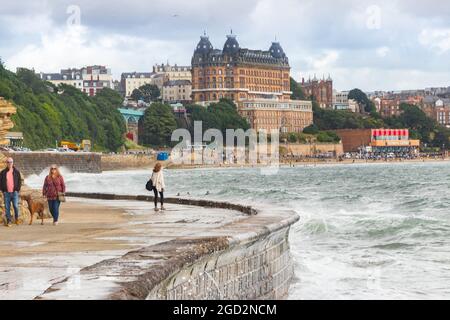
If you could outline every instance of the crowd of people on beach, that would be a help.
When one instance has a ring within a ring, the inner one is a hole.
[[[22,186],[22,176],[19,170],[14,164],[14,160],[10,156],[6,161],[6,168],[0,172],[0,189],[3,195],[4,201],[3,213],[4,217],[4,225],[11,228],[12,224],[20,225],[20,210],[19,203],[20,193]],[[60,214],[60,204],[65,201],[66,186],[62,175],[57,165],[52,165],[48,173],[43,182],[42,195],[47,200],[48,208],[53,219],[53,225],[58,225]],[[164,176],[161,163],[157,162],[154,166],[151,177],[147,185],[151,185],[148,189],[154,193],[154,211],[165,210],[164,203],[164,191],[165,187]],[[11,214],[11,204],[14,211],[14,218]],[[158,208],[158,197],[160,202],[160,208]]]

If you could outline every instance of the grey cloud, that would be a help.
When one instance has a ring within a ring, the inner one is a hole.
[[[230,0],[225,3],[218,0],[155,0],[151,1],[87,0],[50,0],[8,1],[0,0],[2,10],[0,14],[0,56],[6,59],[29,44],[41,46],[41,33],[45,33],[44,27],[36,25],[28,34],[17,36],[9,30],[5,17],[32,17],[36,15],[48,15],[54,29],[64,30],[68,16],[66,10],[69,5],[76,4],[80,6],[82,25],[90,29],[86,42],[95,45],[101,39],[118,36],[139,38],[143,45],[147,42],[158,41],[170,42],[177,51],[165,53],[160,51],[149,52],[147,58],[158,61],[146,61],[146,65],[174,58],[188,63],[201,33],[206,29],[214,46],[218,48],[222,47],[229,29],[233,28],[242,46],[257,49],[266,49],[276,36],[289,56],[294,74],[303,74],[303,70],[311,70],[311,61],[331,50],[339,53],[337,60],[319,72],[329,73],[325,70],[347,70],[350,75],[354,69],[371,68],[381,74],[393,70],[419,70],[428,74],[450,69],[449,51],[438,54],[434,49],[419,43],[418,38],[422,30],[438,28],[450,29],[450,6],[444,1],[399,0],[395,2],[384,0],[339,0],[335,1],[299,0]],[[372,31],[366,27],[366,9],[372,5],[379,6],[382,11],[382,27]],[[122,61],[115,63],[119,68],[140,68],[131,61],[128,65]],[[389,47],[389,51],[384,57],[377,55],[376,50],[381,47]],[[361,79],[361,87],[374,85],[365,79]],[[117,74],[126,70],[113,70]],[[123,48],[128,52],[134,48]]]

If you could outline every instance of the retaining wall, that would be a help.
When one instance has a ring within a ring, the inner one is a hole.
[[[11,157],[14,159],[15,165],[21,172],[23,175],[38,174],[49,167],[53,164],[65,167],[74,172],[97,173],[101,173],[101,158],[100,154],[79,152],[75,153],[47,152],[2,152],[7,157]]]
[[[249,215],[247,219],[243,219],[210,231],[206,234],[180,238],[130,252],[119,258],[107,260],[81,270],[78,276],[83,283],[83,292],[89,292],[86,298],[93,299],[279,299],[286,297],[293,274],[293,265],[289,249],[288,237],[290,228],[299,218],[295,212],[287,210],[259,210],[251,207],[222,202],[173,198],[167,198],[165,202],[170,203],[237,210]],[[69,193],[68,196],[113,200],[153,201],[153,196],[127,196],[107,194],[93,194]],[[70,292],[65,293],[67,279],[48,289],[39,299],[54,298],[56,290],[58,297],[70,296]]]
[[[155,157],[147,154],[103,154],[101,157],[101,167],[103,171],[117,170],[133,168],[144,168],[153,166],[156,162]]]
[[[239,300],[244,299],[283,299],[287,294],[293,271],[288,241],[289,227],[248,243],[238,243],[231,245],[226,249],[210,255],[180,270],[155,287],[146,298],[148,299],[190,300],[227,299]]]

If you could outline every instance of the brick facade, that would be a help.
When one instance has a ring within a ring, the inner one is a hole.
[[[222,98],[227,98],[236,102],[240,114],[245,117],[253,129],[278,130],[282,132],[301,132],[304,128],[312,123],[312,107],[310,101],[290,101],[290,68],[288,59],[281,46],[278,42],[273,42],[268,50],[252,50],[240,47],[235,35],[227,35],[227,39],[222,50],[214,49],[207,36],[202,36],[194,52],[192,59],[192,97],[194,102],[205,106],[218,101]]]
[[[333,82],[331,78],[319,80],[314,76],[314,78],[305,82],[303,78],[301,85],[303,89],[306,96],[309,97],[313,97],[317,102],[321,108],[332,108],[333,104]]]
[[[234,35],[228,35],[223,50],[213,49],[208,37],[202,36],[192,58],[192,97],[195,102],[204,102],[217,101],[222,98],[228,98],[234,101],[254,99],[270,99],[289,100],[291,94],[290,89],[290,68],[288,60],[279,43],[274,42],[268,51],[244,49],[240,47]]]

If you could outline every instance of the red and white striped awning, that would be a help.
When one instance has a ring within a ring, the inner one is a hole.
[[[384,136],[394,136],[409,137],[409,130],[407,129],[372,129],[372,135],[373,137]]]

